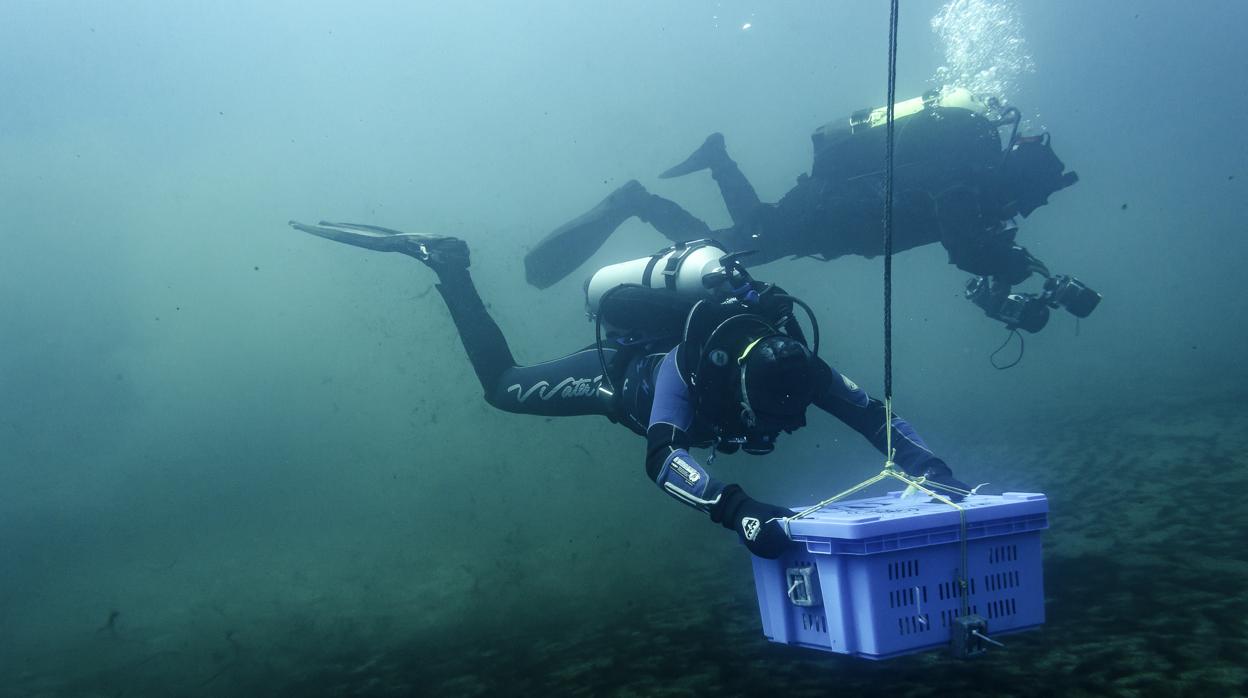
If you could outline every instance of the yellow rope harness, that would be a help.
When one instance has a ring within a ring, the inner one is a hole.
[[[789,525],[792,521],[804,518],[824,507],[886,479],[894,479],[907,484],[906,494],[919,491],[957,510],[959,514],[961,563],[958,578],[961,617],[968,615],[968,569],[966,509],[932,488],[940,489],[966,497],[972,492],[935,482],[928,482],[926,476],[912,477],[901,471],[894,462],[895,452],[892,445],[893,417],[892,400],[891,349],[892,322],[891,317],[892,275],[893,191],[896,54],[899,5],[898,0],[892,0],[890,14],[888,94],[884,119],[887,130],[884,229],[884,391],[886,445],[884,466],[880,473],[830,498],[824,500],[792,516],[780,519],[787,536],[792,537]],[[753,344],[742,355],[739,362],[744,360]]]
[[[791,538],[789,523],[806,517],[821,509],[886,479],[895,479],[907,485],[906,495],[917,490],[957,510],[959,514],[960,530],[960,552],[961,562],[957,581],[959,586],[960,616],[968,615],[968,584],[967,580],[968,564],[966,511],[964,507],[936,491],[938,489],[965,497],[973,492],[935,482],[929,482],[925,476],[911,477],[899,469],[893,461],[894,452],[891,446],[892,421],[891,414],[891,398],[885,401],[886,414],[887,446],[887,457],[883,470],[876,475],[852,487],[786,518],[781,519],[786,533]]]

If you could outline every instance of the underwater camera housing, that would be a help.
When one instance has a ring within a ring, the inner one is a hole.
[[[1102,296],[1074,277],[1065,275],[1057,275],[1046,280],[1041,298],[1052,307],[1062,307],[1078,318],[1085,318],[1095,309],[1101,300]]]
[[[1101,300],[1101,295],[1074,277],[1066,275],[1055,275],[1046,279],[1041,293],[1011,293],[1008,285],[994,282],[988,277],[974,277],[968,281],[965,293],[966,297],[982,309],[987,316],[1002,322],[1011,330],[1020,329],[1035,334],[1045,327],[1050,317],[1050,309],[1063,308],[1078,318],[1085,318],[1095,309]]]

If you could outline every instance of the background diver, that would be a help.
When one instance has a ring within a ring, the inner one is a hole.
[[[884,406],[818,357],[818,330],[811,315],[814,343],[810,347],[792,311],[805,305],[776,286],[753,281],[731,255],[707,241],[679,245],[647,258],[603,268],[586,290],[599,323],[596,343],[561,358],[528,366],[517,366],[504,336],[487,311],[469,275],[469,249],[464,241],[450,237],[410,234],[372,226],[326,223],[314,226],[291,222],[294,229],[371,250],[399,252],[418,259],[438,274],[438,289],[446,304],[489,404],[507,412],[551,416],[601,415],[647,438],[645,471],[666,493],[737,533],[753,554],[773,558],[780,555],[789,541],[778,520],[793,511],[752,499],[737,485],[717,481],[688,452],[693,447],[711,447],[716,452],[770,453],[779,434],[805,426],[805,409],[812,403],[858,431],[883,453],[886,443]],[[904,420],[894,416],[891,425],[896,464],[905,472],[941,486],[968,491]]]
[[[1009,328],[1037,332],[1047,323],[1050,308],[1063,307],[1079,318],[1090,315],[1101,296],[1071,276],[1051,275],[1046,266],[1016,242],[1016,217],[1027,217],[1053,193],[1078,181],[1051,150],[1049,135],[1023,136],[1018,133],[1020,114],[1015,107],[1002,108],[995,100],[982,101],[963,89],[948,89],[896,104],[895,248],[897,252],[939,241],[946,248],[950,263],[976,276],[967,283],[966,297]],[[727,152],[722,135],[715,132],[688,159],[662,173],[659,178],[676,177],[707,169],[717,183],[734,225],[715,231],[674,202],[652,194],[632,179],[588,212],[554,230],[524,257],[528,282],[543,289],[568,275],[589,258],[619,225],[635,215],[673,241],[713,237],[735,250],[757,249],[756,264],[790,256],[813,256],[827,260],[846,255],[874,256],[882,253],[883,164],[885,153],[885,109],[880,106],[825,125],[813,133],[814,166],[778,203],[764,203]],[[1037,273],[1046,280],[1040,293],[1016,293],[1011,289]],[[1013,127],[1003,149],[1000,129],[1004,126]]]

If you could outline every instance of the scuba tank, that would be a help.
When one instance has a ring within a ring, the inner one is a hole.
[[[941,108],[955,108],[975,112],[987,117],[997,106],[996,100],[992,98],[986,99],[975,95],[963,88],[951,87],[945,89],[929,91],[920,96],[894,104],[894,119],[898,120],[925,110]],[[849,125],[852,133],[857,133],[861,130],[885,126],[887,118],[887,106],[859,110],[849,117]],[[827,124],[819,130],[825,129],[834,124]]]
[[[703,305],[719,307],[728,304],[752,306],[760,301],[760,293],[772,291],[773,286],[755,283],[739,260],[750,252],[726,253],[722,244],[708,238],[675,244],[650,256],[603,267],[585,282],[587,313],[595,325],[595,341],[604,377],[598,391],[604,399],[613,400],[616,392],[615,379],[604,355],[604,345],[609,342],[616,347],[648,351],[667,351],[682,341],[694,308]]]
[[[728,254],[721,243],[707,238],[675,244],[649,256],[607,266],[594,273],[584,284],[587,315],[595,324],[595,344],[604,377],[597,390],[603,399],[613,401],[616,396],[615,381],[604,354],[604,344],[609,341],[616,346],[633,350],[669,349],[679,343],[688,313],[699,301],[713,298],[726,289],[737,289],[745,295],[753,292],[748,276],[736,260],[744,253]]]
[[[587,315],[596,322],[599,337],[605,327],[608,337],[630,344],[663,339],[679,340],[687,313],[700,300],[721,300],[732,297],[749,298],[753,292],[750,277],[737,260],[749,252],[728,254],[721,243],[707,239],[677,243],[650,256],[604,267],[587,280],[585,287]]]
[[[894,114],[897,133],[897,164],[901,168],[921,162],[935,163],[942,167],[968,166],[973,168],[995,166],[1001,159],[1002,145],[998,127],[1012,124],[1017,129],[1020,114],[1012,107],[1003,108],[995,98],[980,98],[962,87],[927,91],[921,96],[895,103]],[[885,148],[887,107],[881,106],[857,111],[849,116],[823,125],[812,134],[814,157],[811,173],[813,177],[835,180],[847,180],[869,175],[881,174]]]
[[[587,310],[595,325],[595,341],[603,378],[598,387],[599,397],[609,404],[616,404],[623,367],[636,352],[666,352],[683,342],[685,347],[675,359],[683,375],[688,376],[698,411],[715,423],[715,448],[722,452],[744,451],[759,454],[769,452],[780,428],[755,430],[755,417],[745,385],[745,361],[753,348],[768,337],[787,336],[807,345],[807,340],[793,313],[796,306],[805,311],[810,322],[814,342],[804,350],[816,358],[819,345],[818,326],[810,306],[773,285],[755,282],[739,260],[747,253],[728,253],[713,240],[697,240],[668,247],[651,256],[609,266],[598,271],[585,284]],[[604,346],[618,349],[611,363],[607,363]]]
[[[720,243],[707,239],[679,243],[650,256],[606,266],[594,273],[585,284],[587,312],[592,316],[598,315],[603,297],[611,290],[621,286],[638,286],[650,289],[664,288],[688,300],[690,306],[699,299],[712,297],[712,289],[705,281],[724,266],[721,260],[728,254]]]
[[[726,253],[722,244],[709,239],[677,243],[650,256],[603,267],[585,282],[587,315],[596,323],[596,333],[600,345],[604,326],[608,331],[608,336],[626,345],[659,339],[671,339],[678,342],[689,333],[689,313],[698,305],[716,306],[748,309],[757,306],[764,297],[785,299],[784,324],[792,321],[792,308],[795,303],[805,311],[813,326],[815,353],[818,346],[818,330],[810,307],[771,284],[755,282],[740,260],[754,251]],[[800,334],[800,327],[794,324],[790,332]]]

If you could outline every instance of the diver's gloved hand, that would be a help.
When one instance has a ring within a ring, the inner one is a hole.
[[[911,475],[916,477],[921,476],[926,478],[927,484],[932,485],[931,489],[954,502],[961,502],[965,496],[961,492],[971,492],[972,487],[954,477],[950,468],[944,461],[938,458],[934,458],[923,463],[923,472]],[[944,488],[951,488],[962,491],[953,491]]]
[[[718,501],[710,510],[710,516],[713,521],[737,532],[743,542],[753,555],[773,560],[780,556],[791,542],[779,519],[793,515],[792,510],[751,499],[738,485],[732,484],[724,488]]]
[[[1050,274],[1045,264],[1032,255],[1023,247],[1015,245],[1008,249],[1002,257],[998,268],[993,274],[1001,281],[1009,285],[1019,284],[1026,280],[1033,274],[1038,274],[1047,278]]]

